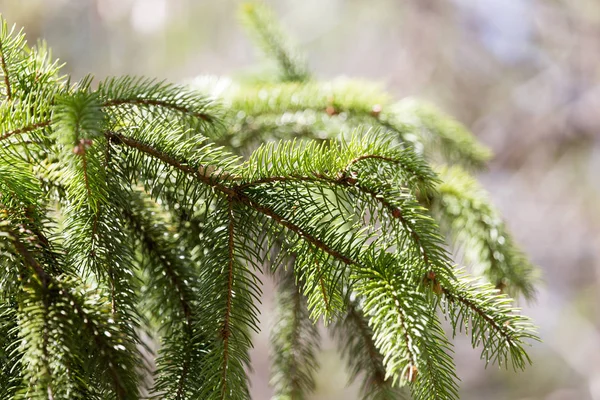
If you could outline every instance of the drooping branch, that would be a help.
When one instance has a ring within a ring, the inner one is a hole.
[[[25,263],[32,269],[42,284],[44,292],[43,303],[45,310],[46,308],[45,316],[49,315],[50,300],[48,291],[51,286],[58,290],[58,293],[66,298],[67,302],[75,309],[77,315],[81,317],[85,328],[93,338],[95,343],[103,354],[109,354],[114,350],[112,346],[103,339],[104,332],[100,332],[87,311],[83,308],[79,298],[75,295],[59,281],[50,275],[35,258],[35,257],[19,239],[15,232],[9,229],[3,229],[9,234],[12,243],[15,249],[23,259]],[[123,400],[127,399],[127,390],[123,385],[121,377],[121,371],[117,370],[118,365],[109,361],[108,366],[113,384],[119,400]],[[43,350],[46,356],[46,363],[49,356],[47,353],[48,339],[48,333],[44,332],[43,342],[45,346]],[[54,397],[51,385],[49,383],[48,390],[48,395],[51,400]],[[49,363],[46,367],[50,373]],[[110,338],[111,333],[107,332]]]
[[[44,287],[48,287],[52,279],[50,275],[46,272],[33,255],[19,239],[17,233],[10,229],[4,228],[3,230],[8,234],[15,249],[23,259],[28,266],[32,269],[42,283]]]
[[[232,311],[232,299],[234,295],[233,291],[234,269],[234,259],[235,255],[234,240],[234,228],[233,201],[229,198],[228,205],[228,216],[229,220],[228,225],[228,248],[227,287],[227,294],[225,316],[221,333],[223,340],[223,354],[221,399],[225,400],[227,392],[227,374],[229,358],[229,341],[231,334],[230,320]]]
[[[199,172],[194,168],[145,143],[118,133],[110,132],[106,132],[107,137],[112,138],[115,144],[121,143],[160,160],[173,167],[191,176],[205,184],[228,196],[232,202],[240,202],[261,213],[272,218],[281,225],[296,233],[316,247],[346,264],[352,264],[359,265],[359,262],[350,258],[330,247],[325,243],[307,232],[307,231],[287,220],[268,207],[258,204],[246,194],[242,191],[235,187],[230,187],[226,186],[214,179]]]
[[[241,188],[247,188],[258,185],[279,182],[301,182],[326,183],[335,186],[352,188],[357,190],[372,197],[374,201],[379,203],[392,214],[393,217],[398,219],[403,226],[409,233],[420,252],[425,265],[431,267],[430,258],[420,236],[415,228],[402,214],[401,210],[377,191],[364,185],[359,182],[354,182],[345,178],[335,179],[319,174],[313,176],[296,176],[298,175],[269,177],[246,183],[239,186]],[[352,163],[369,158],[383,158],[379,156],[366,156],[355,159]],[[383,157],[388,161],[393,161],[395,160]],[[353,262],[345,262],[349,265]]]

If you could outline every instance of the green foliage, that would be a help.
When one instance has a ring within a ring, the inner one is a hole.
[[[369,325],[368,319],[360,305],[357,298],[351,298],[350,294],[345,305],[346,311],[345,315],[337,320],[333,326],[332,333],[339,345],[341,353],[345,356],[350,372],[350,380],[353,381],[362,376],[362,380],[360,392],[362,398],[366,400],[382,400],[405,399],[409,397],[406,388],[392,385],[392,378],[386,376],[383,356],[376,346],[373,335],[373,331]]]
[[[317,326],[310,319],[307,310],[306,300],[295,283],[294,277],[290,270],[282,273],[278,288],[277,299],[279,318],[272,331],[273,350],[272,348],[273,366],[271,383],[275,390],[275,399],[283,400],[288,399],[303,399],[315,389],[315,374],[318,369],[318,364],[316,356],[320,346],[320,337]]]
[[[514,243],[499,214],[491,204],[486,193],[471,176],[459,167],[455,166],[450,168],[440,168],[438,172],[442,180],[437,189],[438,194],[432,206],[432,210],[438,219],[441,225],[464,255],[468,262],[474,264],[478,275],[483,275],[499,289],[514,295],[522,294],[527,298],[533,298],[536,271],[519,248]]]
[[[409,101],[394,102],[378,87],[361,81],[339,80],[328,83],[311,81],[304,62],[287,46],[281,29],[265,6],[245,5],[244,18],[267,53],[280,65],[280,81],[221,84],[204,80],[202,91],[142,78],[110,78],[93,87],[91,77],[71,86],[43,44],[29,49],[22,34],[8,28],[3,20],[0,32],[0,289],[0,397],[21,399],[140,399],[143,375],[153,374],[152,399],[248,399],[249,350],[258,327],[258,307],[261,295],[260,269],[271,270],[278,279],[278,321],[271,335],[274,347],[272,381],[277,399],[306,399],[314,389],[320,339],[316,323],[321,318],[338,341],[353,379],[362,379],[361,396],[366,399],[457,399],[458,390],[451,345],[442,328],[442,314],[455,334],[465,330],[486,361],[521,369],[529,362],[524,346],[537,337],[529,319],[520,315],[506,294],[533,298],[535,271],[512,240],[494,208],[465,168],[480,168],[490,155],[462,126],[432,108]],[[160,343],[154,372],[145,370],[143,331]],[[454,267],[444,235],[464,254],[478,278]]]
[[[310,76],[306,66],[306,63],[300,53],[291,47],[285,32],[277,21],[269,8],[259,3],[245,3],[240,14],[243,22],[248,28],[250,33],[267,54],[272,55],[280,67],[281,81],[304,81]]]

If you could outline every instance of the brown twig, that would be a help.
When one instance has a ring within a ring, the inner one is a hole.
[[[51,120],[46,120],[41,122],[37,123],[11,131],[4,133],[1,137],[0,135],[0,140],[3,140],[8,138],[14,135],[25,133],[41,128],[48,126],[51,124]]]

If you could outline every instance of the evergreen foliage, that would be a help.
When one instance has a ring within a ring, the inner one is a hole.
[[[409,100],[396,103],[375,85],[347,79],[326,83],[311,80],[306,64],[288,45],[283,31],[264,6],[249,3],[243,10],[245,23],[280,70],[277,79],[230,80],[203,78],[185,87],[138,77],[110,78],[93,86],[91,77],[72,85],[43,44],[28,48],[23,35],[2,22],[0,33],[0,367],[0,398],[26,399],[140,399],[143,374],[155,374],[150,397],[165,399],[249,399],[247,375],[252,336],[258,329],[258,306],[261,294],[260,271],[273,272],[278,282],[278,321],[272,332],[274,349],[272,382],[277,399],[304,399],[314,390],[320,338],[315,324],[321,317],[338,341],[353,380],[360,379],[363,399],[457,399],[458,391],[451,344],[441,325],[445,318],[455,334],[464,330],[487,362],[522,369],[529,361],[524,348],[536,337],[534,328],[505,294],[534,298],[535,270],[514,243],[488,198],[468,172],[482,167],[490,154],[465,128],[428,105]],[[143,332],[160,341],[155,372],[145,369]],[[476,278],[455,267],[445,237],[475,270]]]

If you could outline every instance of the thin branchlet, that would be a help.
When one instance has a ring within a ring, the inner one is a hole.
[[[3,71],[4,79],[6,90],[6,96],[8,101],[12,100],[12,93],[11,84],[9,78],[9,73],[6,62],[5,52],[2,41],[0,39],[0,64]]]
[[[12,136],[33,131],[39,129],[49,126],[52,122],[50,120],[46,120],[17,129],[7,132],[0,136],[0,141],[3,140],[7,139]]]
[[[236,191],[218,182],[214,179],[201,173],[196,169],[189,165],[185,164],[163,152],[145,143],[130,137],[118,133],[106,131],[105,134],[108,138],[112,139],[114,144],[118,144],[122,143],[130,147],[138,150],[166,163],[179,170],[180,171],[192,176],[201,182],[214,188],[220,192],[233,198],[237,196]]]
[[[103,103],[103,107],[113,107],[128,104],[135,105],[154,106],[173,110],[199,119],[208,122],[213,122],[214,118],[210,115],[206,113],[202,113],[191,109],[184,106],[161,100],[153,99],[135,98],[137,99],[115,99],[107,101]]]
[[[236,201],[246,205],[267,216],[272,218],[281,225],[289,229],[308,241],[317,248],[323,251],[337,259],[347,264],[360,264],[350,258],[330,247],[324,242],[309,233],[304,229],[294,224],[268,207],[260,204],[256,202],[242,191],[232,187],[226,186],[214,179],[205,175],[201,174],[194,168],[179,161],[147,144],[121,134],[110,132],[106,132],[107,136],[118,139],[118,143],[122,143],[143,152],[160,160],[195,178],[201,182],[214,188],[225,195],[229,196],[232,202]]]
[[[234,245],[235,226],[233,208],[234,201],[230,198],[228,202],[228,259],[229,257],[227,272],[227,295],[225,315],[224,321],[221,333],[223,340],[223,357],[221,398],[224,400],[227,395],[227,374],[229,358],[229,340],[231,335],[230,320],[232,309],[233,285],[234,275],[235,250]]]

